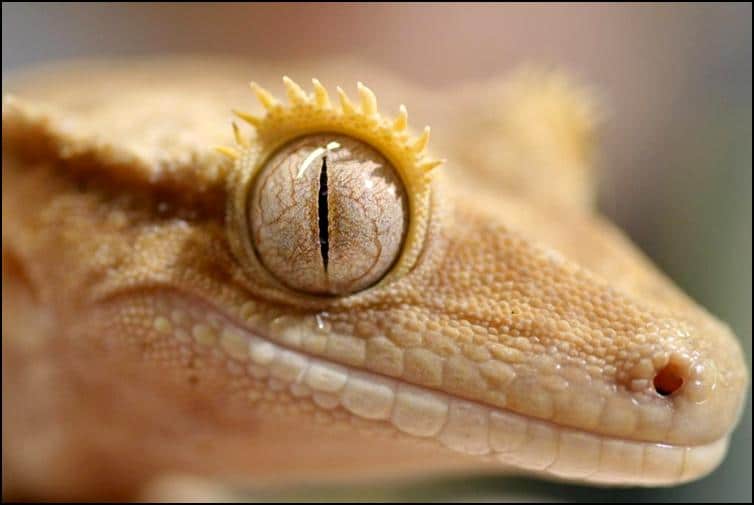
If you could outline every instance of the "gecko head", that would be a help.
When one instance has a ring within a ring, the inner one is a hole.
[[[693,479],[715,468],[725,453],[729,433],[738,419],[748,378],[739,345],[730,331],[673,287],[611,226],[587,211],[537,205],[513,197],[488,196],[434,175],[437,164],[424,156],[428,130],[417,142],[407,142],[405,107],[394,124],[378,115],[374,94],[360,84],[361,107],[353,106],[340,88],[341,110],[335,112],[318,80],[312,97],[286,78],[291,107],[284,108],[257,86],[255,91],[268,112],[264,119],[240,114],[257,129],[256,140],[274,147],[269,152],[238,136],[237,174],[230,186],[235,197],[229,211],[229,235],[238,259],[256,285],[253,290],[306,311],[299,316],[274,312],[266,318],[259,302],[249,309],[262,335],[325,359],[324,371],[341,364],[362,372],[360,386],[340,390],[338,402],[354,415],[387,420],[408,435],[435,438],[446,446],[472,455],[494,456],[503,463],[556,476],[600,482],[667,484]],[[301,178],[313,158],[322,166]],[[331,144],[343,149],[339,155],[330,151]]]
[[[385,455],[378,445],[389,445],[388,467],[409,458],[397,448],[423,441],[437,449],[415,466],[422,469],[440,460],[473,462],[601,484],[669,485],[701,477],[722,461],[745,396],[749,377],[738,342],[730,330],[675,288],[615,228],[586,209],[546,204],[472,183],[468,159],[441,145],[434,150],[450,159],[442,169],[427,153],[428,132],[411,137],[404,107],[392,121],[378,112],[374,95],[361,85],[358,106],[340,92],[340,106],[333,105],[317,80],[312,95],[286,79],[290,107],[255,86],[265,116],[239,113],[254,132],[236,131],[237,146],[223,150],[233,162],[217,165],[221,189],[202,193],[178,176],[151,193],[127,171],[138,198],[115,198],[93,182],[89,193],[61,178],[57,165],[41,175],[61,194],[33,227],[66,243],[48,272],[36,266],[25,274],[42,294],[58,280],[76,290],[87,279],[87,297],[56,297],[68,303],[91,303],[72,327],[91,338],[74,338],[76,353],[90,357],[82,367],[90,378],[100,364],[102,381],[116,379],[108,365],[123,363],[126,353],[157,370],[156,383],[175,376],[183,392],[145,398],[144,373],[131,374],[127,385],[140,388],[128,413],[145,411],[143,429],[163,428],[153,437],[123,437],[123,447],[162,462],[173,455],[181,468],[217,467],[278,473],[305,466],[308,457],[325,445],[342,451],[345,470],[351,458]],[[4,134],[27,139],[42,130],[50,151],[73,141],[65,162],[74,165],[80,152],[87,168],[113,156],[110,144],[75,135],[44,114],[4,105]],[[234,412],[237,399],[245,416],[230,429],[213,419]],[[202,436],[209,432],[223,458],[205,458]],[[374,433],[359,431],[363,425],[390,435],[362,451]],[[141,159],[118,155],[111,178],[123,173],[123,160]],[[332,465],[332,452],[320,450],[320,461]],[[551,103],[530,109],[549,113],[558,108]],[[23,188],[33,198],[37,178]],[[174,416],[161,412],[181,400]],[[128,395],[108,395],[107,400],[128,400]],[[205,196],[209,203],[201,208],[194,203]],[[436,126],[462,130],[465,124]],[[311,441],[329,435],[326,445]],[[183,438],[202,443],[179,445]],[[143,129],[134,115],[134,131]]]

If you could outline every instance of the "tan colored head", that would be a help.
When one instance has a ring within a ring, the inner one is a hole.
[[[249,107],[240,77],[255,73],[217,62],[197,76],[194,62],[132,62],[118,70],[88,67],[85,87],[77,70],[59,70],[53,80],[27,79],[3,105],[3,219],[4,313],[4,400],[14,411],[3,418],[10,442],[3,445],[11,483],[23,492],[62,496],[128,494],[162,474],[183,473],[239,482],[318,480],[476,468],[494,471],[512,467],[539,475],[601,484],[668,485],[701,477],[721,462],[749,380],[739,345],[729,330],[680,292],[616,230],[591,210],[592,111],[582,93],[560,75],[532,72],[485,93],[442,98],[391,83],[387,88],[433,124],[433,153],[448,160],[441,168],[426,153],[428,134],[409,136],[403,107],[394,121],[381,113],[370,90],[360,86],[361,104],[333,104],[317,80],[312,94],[287,81],[290,106],[257,88],[265,115],[239,114],[254,126],[240,131],[229,161],[212,148],[232,143],[226,110]],[[323,259],[323,222],[327,231],[328,261]],[[324,172],[328,213],[321,215]]]

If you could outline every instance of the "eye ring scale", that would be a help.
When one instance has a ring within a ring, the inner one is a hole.
[[[360,102],[353,104],[341,88],[337,87],[339,104],[333,104],[325,88],[313,78],[314,93],[307,93],[289,78],[283,77],[290,105],[283,104],[265,89],[252,82],[251,87],[265,111],[263,116],[234,111],[239,118],[253,127],[254,134],[246,137],[234,123],[236,147],[222,147],[217,150],[235,161],[228,179],[229,196],[227,228],[230,245],[252,281],[276,285],[280,289],[318,297],[348,295],[397,280],[413,268],[421,252],[429,224],[433,170],[444,161],[428,157],[429,126],[415,138],[409,134],[407,109],[401,105],[397,118],[389,119],[379,112],[375,95],[365,86],[358,82]]]

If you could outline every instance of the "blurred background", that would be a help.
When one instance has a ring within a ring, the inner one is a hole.
[[[551,63],[569,70],[601,92],[609,113],[602,135],[600,209],[627,232],[644,251],[691,296],[731,326],[742,341],[751,368],[752,290],[752,9],[750,4],[601,5],[387,4],[194,4],[188,5],[2,4],[2,78],[7,72],[39,63],[82,57],[111,57],[168,52],[217,52],[277,60],[353,56],[384,67],[407,80],[436,89],[502,74],[525,62]],[[654,490],[602,490],[514,478],[472,477],[362,489],[280,490],[292,496],[366,497],[376,499],[525,499],[597,501],[748,501],[752,499],[752,417],[750,389],[748,405],[725,462],[709,478],[677,488]]]

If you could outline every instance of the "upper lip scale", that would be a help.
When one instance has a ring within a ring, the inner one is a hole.
[[[454,395],[443,390],[423,385],[406,382],[399,378],[382,374],[371,370],[361,370],[344,363],[334,362],[353,371],[372,374],[379,377],[400,381],[411,386],[446,395],[452,398],[457,398],[490,409],[496,409],[502,412],[518,416],[524,419],[543,423],[556,429],[565,429],[607,439],[607,440],[653,444],[664,447],[676,447],[681,448],[704,447],[728,438],[729,432],[721,438],[703,444],[687,445],[678,445],[649,440],[613,437],[588,431],[575,427],[563,425],[547,420],[525,415],[511,410],[494,405],[481,402],[475,399]],[[245,323],[235,316],[227,313],[212,303],[204,300],[197,296],[183,290],[177,289],[173,286],[167,287],[156,283],[152,288],[163,291],[174,293],[181,298],[206,307],[208,311],[226,320],[240,332],[245,335],[259,338],[285,349],[302,354],[312,359],[317,359],[332,362],[323,356],[316,355],[299,348],[293,348],[257,331],[247,327]],[[109,301],[127,293],[136,288],[132,288],[112,293],[98,301]]]

